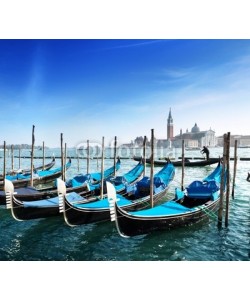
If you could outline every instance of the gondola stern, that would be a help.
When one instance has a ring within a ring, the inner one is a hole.
[[[6,196],[6,208],[11,210],[12,217],[17,221],[24,221],[20,219],[15,215],[13,200],[15,192],[14,191],[14,187],[13,183],[9,180],[5,179],[4,184],[4,188]]]
[[[117,200],[116,192],[115,188],[113,184],[107,181],[106,183],[108,199],[110,211],[111,222],[116,221],[116,215],[115,204]]]
[[[57,181],[58,201],[59,199],[59,213],[63,213],[64,220],[67,225],[71,227],[73,227],[76,225],[71,224],[68,220],[66,213],[65,201],[67,200],[65,199],[66,193],[66,185],[64,181],[62,179],[58,178]]]
[[[65,216],[65,201],[66,189],[66,185],[64,181],[62,179],[58,178],[57,181],[57,188],[59,204],[59,213],[63,213]]]
[[[117,217],[117,210],[116,212],[117,207],[117,203],[116,202],[120,199],[117,199],[117,196],[115,188],[113,184],[107,181],[106,183],[107,189],[108,203],[109,201],[110,214],[111,222],[115,221],[117,230],[120,236],[125,238],[129,238],[129,236],[125,235],[120,231],[119,224]]]
[[[4,181],[4,189],[6,196],[6,208],[8,209],[12,209],[12,199],[14,192],[14,186],[13,184],[10,180],[6,179]]]
[[[66,185],[64,181],[59,178],[56,180],[57,184],[57,188],[59,204],[59,213],[63,213],[65,216],[65,201],[66,189]]]

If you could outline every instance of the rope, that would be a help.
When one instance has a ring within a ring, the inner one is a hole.
[[[216,221],[218,218],[218,217],[214,212],[210,210],[205,207],[200,206],[199,208],[203,211],[212,219]]]

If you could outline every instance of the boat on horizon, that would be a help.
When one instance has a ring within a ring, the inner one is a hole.
[[[184,162],[185,167],[198,167],[210,165],[218,163],[220,160],[220,158],[209,158],[208,160],[200,158],[202,159],[200,160],[191,160],[185,157]],[[168,159],[164,160],[154,160],[154,165],[157,166],[163,166],[167,164],[168,160]],[[182,160],[179,160],[175,161],[171,161],[171,162],[175,167],[182,166]],[[132,158],[136,161],[139,161],[140,157],[135,156]],[[151,164],[151,159],[147,158],[146,161],[147,164]]]

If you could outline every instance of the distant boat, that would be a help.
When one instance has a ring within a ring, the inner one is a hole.
[[[56,179],[61,176],[63,170],[62,167],[57,167],[59,168],[51,169],[52,170],[38,171],[35,175],[34,173],[33,182],[34,186],[40,184],[45,184],[53,182]],[[13,176],[8,175],[7,174],[6,179],[12,181],[13,184],[15,188],[21,187],[25,187],[29,186],[31,178],[31,174],[27,175],[19,174],[17,174]],[[71,159],[65,164],[66,170],[71,166]],[[0,190],[3,190],[4,186],[3,182],[1,182],[0,185]]]
[[[53,157],[51,162],[43,166],[43,165],[36,167],[35,166],[33,170],[35,173],[41,170],[50,170],[55,164],[55,157]],[[17,170],[12,170],[6,173],[6,175],[12,175],[19,174],[26,175],[30,175],[31,171],[31,169],[21,169]],[[0,175],[0,180],[3,180],[2,175]]]
[[[185,151],[189,151],[202,150],[198,147],[187,147],[186,146]]]
[[[189,159],[185,159],[185,167],[198,167],[205,166],[217,163],[220,161],[220,158],[211,158],[208,160],[202,159],[204,160],[190,161]],[[163,166],[167,164],[167,160],[154,160],[154,165],[157,166]],[[175,167],[178,166],[182,166],[182,161],[180,160],[176,161],[171,161],[171,162]],[[138,161],[142,158],[138,157],[134,157],[133,159],[136,161]],[[150,164],[151,162],[151,160],[150,159],[146,159],[146,163]]]

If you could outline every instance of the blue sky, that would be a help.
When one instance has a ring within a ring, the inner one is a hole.
[[[107,145],[116,135],[120,143],[128,142],[138,136],[150,135],[150,129],[154,127],[156,138],[166,138],[166,120],[171,106],[174,123],[174,135],[178,134],[181,130],[191,129],[196,121],[201,130],[214,129],[217,136],[229,131],[233,134],[250,134],[249,123],[250,99],[250,40],[203,40],[199,39],[191,40],[136,40],[100,39],[36,40],[32,39],[22,40],[10,40],[0,40],[0,75],[1,139],[0,144],[5,140],[7,144],[18,143],[30,143],[32,126],[35,125],[36,145],[42,144],[42,140],[50,147],[60,147],[60,133],[64,133],[64,140],[70,146],[75,146],[87,139],[100,141],[103,135]]]

